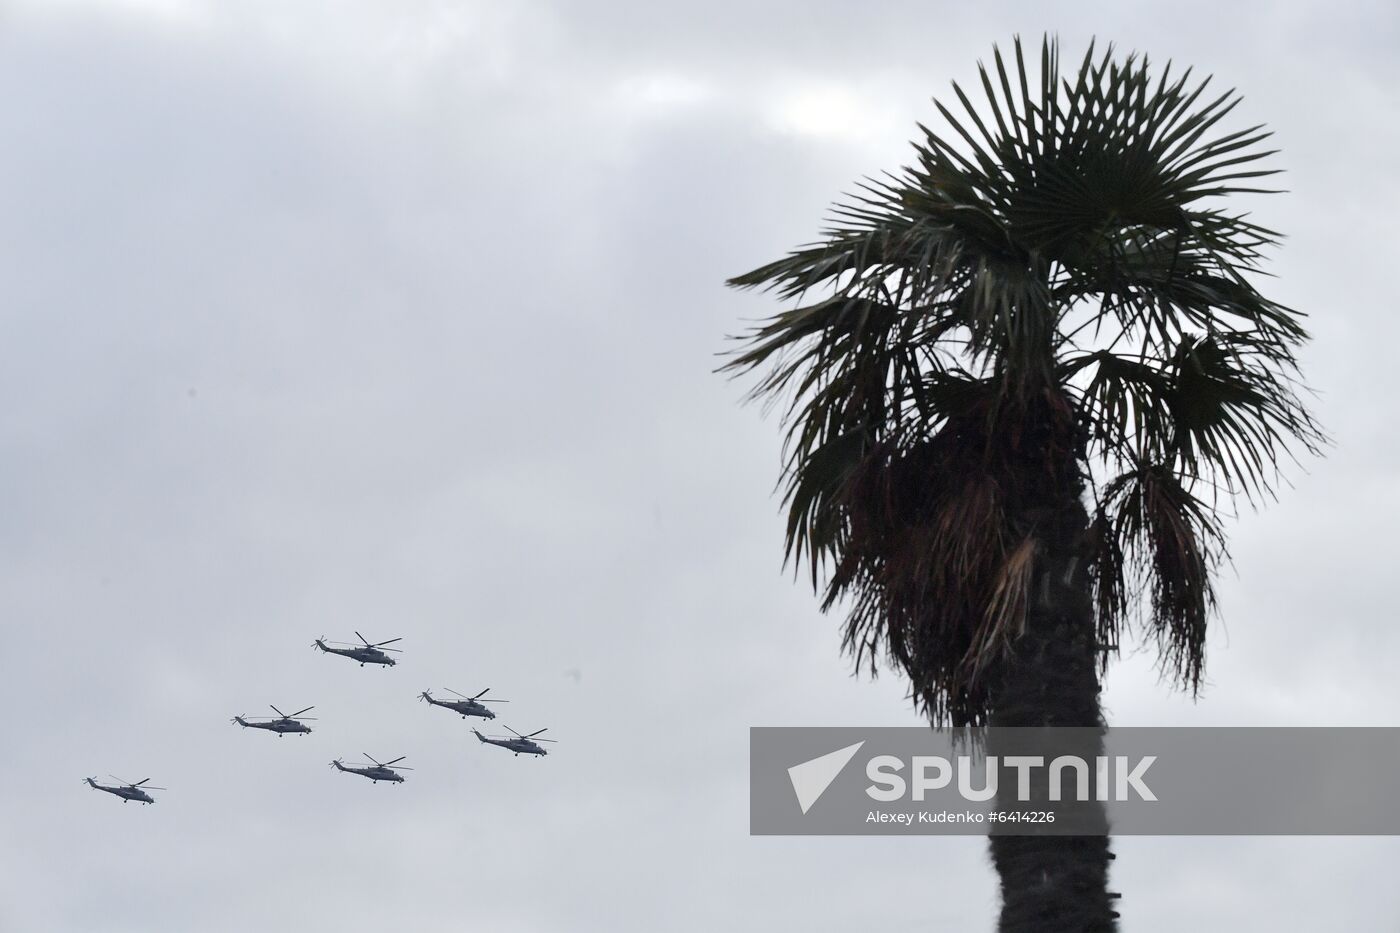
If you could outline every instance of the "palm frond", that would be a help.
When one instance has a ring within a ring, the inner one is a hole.
[[[1300,398],[1296,353],[1307,338],[1300,313],[1263,297],[1252,281],[1278,234],[1221,205],[1221,199],[1257,191],[1276,172],[1264,127],[1232,124],[1241,97],[1167,66],[1155,73],[1145,58],[1091,45],[1076,65],[1062,67],[1057,43],[1045,38],[1035,67],[1019,39],[978,70],[979,97],[956,85],[948,101],[934,101],[940,129],[920,125],[911,162],[897,173],[867,179],[834,208],[819,241],[729,281],[730,286],[767,289],[795,305],[747,333],[724,369],[733,374],[761,372],[752,395],[781,406],[787,429],[783,470],[787,558],[808,565],[825,610],[846,609],[846,646],[863,666],[885,656],[909,676],[919,701],[935,721],[984,722],[990,713],[989,674],[1016,639],[1028,586],[1047,569],[1044,510],[1089,514],[1079,500],[1092,463],[1108,464],[1113,476],[1078,536],[1088,560],[1101,651],[1110,653],[1140,592],[1167,668],[1199,685],[1206,620],[1214,603],[1213,573],[1225,554],[1217,508],[1236,491],[1254,503],[1273,493],[1279,463],[1298,448],[1316,453],[1327,441]]]
[[[1120,629],[1129,606],[1123,580],[1136,580],[1148,594],[1147,628],[1158,644],[1160,660],[1165,670],[1193,690],[1199,690],[1203,668],[1207,624],[1215,605],[1214,575],[1221,562],[1228,559],[1223,531],[1216,510],[1190,493],[1180,476],[1161,464],[1145,464],[1110,481],[1104,493],[1105,537],[1110,544],[1096,553],[1099,610],[1113,620],[1110,630]]]

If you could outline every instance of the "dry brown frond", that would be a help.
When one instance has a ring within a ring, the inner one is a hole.
[[[990,599],[980,627],[973,634],[970,650],[963,660],[965,675],[969,683],[976,683],[989,665],[1007,651],[1015,639],[1024,633],[1031,586],[1035,576],[1036,558],[1039,547],[1036,538],[1028,535],[1008,554],[992,586]]]

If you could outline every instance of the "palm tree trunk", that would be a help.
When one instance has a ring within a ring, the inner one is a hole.
[[[1000,667],[1000,680],[993,701],[992,727],[1101,727],[1103,723],[1097,662],[1096,629],[1089,578],[1079,553],[1089,518],[1077,495],[1050,516],[1041,511],[1032,522],[1039,545],[1038,567],[1024,629]],[[1109,933],[1118,929],[1107,885],[1110,852],[1104,804],[1094,801],[1076,804],[1088,818],[1105,829],[1103,836],[999,835],[995,824],[990,839],[991,856],[1001,881],[1002,909],[998,933]],[[1032,787],[1032,797],[1048,800],[1048,768],[1031,772],[1047,786]],[[1078,754],[1102,755],[1103,741],[1097,736]],[[1007,800],[1002,809],[1016,809],[1015,801]],[[1004,789],[1014,799],[1015,787]],[[1023,832],[1029,827],[1024,824],[1013,828]]]

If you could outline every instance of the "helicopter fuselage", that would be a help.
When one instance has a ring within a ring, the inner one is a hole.
[[[155,802],[154,798],[139,788],[132,786],[110,786],[102,785],[89,778],[86,782],[94,788],[122,798],[124,802],[131,800],[143,803],[150,804]]]
[[[521,737],[513,737],[506,739],[499,739],[484,736],[477,731],[477,736],[482,743],[495,745],[511,751],[516,755],[523,754],[544,756],[549,753],[537,743],[527,738]]]
[[[431,704],[452,710],[464,718],[471,716],[489,719],[496,719],[496,714],[483,704],[477,701],[468,699],[460,700],[439,700],[433,697],[425,695],[425,699]]]
[[[388,767],[380,766],[361,768],[350,766],[344,766],[337,761],[333,763],[339,770],[357,774],[370,779],[375,782],[383,781],[397,783],[404,783],[404,777]]]
[[[362,646],[358,647],[340,648],[330,646],[318,639],[315,644],[320,647],[322,651],[347,657],[357,661],[361,664],[376,664],[386,666],[395,666],[396,661],[385,653],[376,648]]]
[[[240,716],[234,718],[242,727],[267,730],[278,734],[297,733],[308,734],[313,731],[310,727],[294,719],[287,718],[265,722],[247,721]]]

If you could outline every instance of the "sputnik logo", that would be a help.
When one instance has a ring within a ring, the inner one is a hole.
[[[802,813],[805,815],[837,777],[865,742],[861,741],[846,747],[788,768],[788,773]]]

